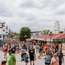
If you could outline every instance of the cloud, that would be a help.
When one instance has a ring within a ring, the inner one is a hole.
[[[60,21],[61,25],[61,27],[65,27],[65,25],[63,24],[65,20],[64,18],[65,16],[65,0],[3,0],[5,1],[1,0],[0,1],[0,19],[4,20],[3,21],[7,22],[7,23],[12,30],[15,31],[19,31],[21,27],[26,26],[30,27],[32,30],[41,30],[45,28],[49,28],[49,29],[53,30],[54,21],[55,23],[57,20]],[[62,24],[61,22],[62,20]]]
[[[0,16],[9,17],[7,16],[12,16],[12,14],[9,9],[5,7],[5,4],[4,6],[1,2],[0,5]]]

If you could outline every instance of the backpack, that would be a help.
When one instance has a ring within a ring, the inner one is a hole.
[[[45,63],[50,64],[51,60],[51,54],[50,56],[49,54],[45,56]]]

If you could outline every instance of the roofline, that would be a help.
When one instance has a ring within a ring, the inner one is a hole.
[[[32,31],[31,33],[42,32],[40,31]]]

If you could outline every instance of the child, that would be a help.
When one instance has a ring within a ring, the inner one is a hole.
[[[28,54],[26,53],[25,52],[24,57],[25,65],[29,64],[28,63]]]
[[[25,61],[24,60],[25,53],[26,51],[22,49],[21,57],[21,61]]]
[[[6,61],[2,61],[1,64],[2,65],[6,65]]]
[[[35,49],[33,48],[29,50],[29,54],[30,60],[30,65],[36,65],[34,64],[35,58]]]
[[[29,57],[27,52],[23,50],[22,49],[21,57],[21,61],[24,61],[25,63],[25,65],[29,64],[28,63],[28,59]]]

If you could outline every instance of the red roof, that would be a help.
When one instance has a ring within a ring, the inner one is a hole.
[[[65,38],[64,34],[65,35],[64,33],[60,33],[58,34],[53,34],[52,39],[64,38]]]
[[[65,38],[65,34],[62,34],[58,36],[57,35],[57,39],[60,39]]]
[[[41,35],[36,38],[39,40],[47,40],[51,38],[53,39],[64,38],[65,38],[65,34],[63,33],[59,33],[57,34],[53,34],[49,35],[51,34],[45,35]]]

